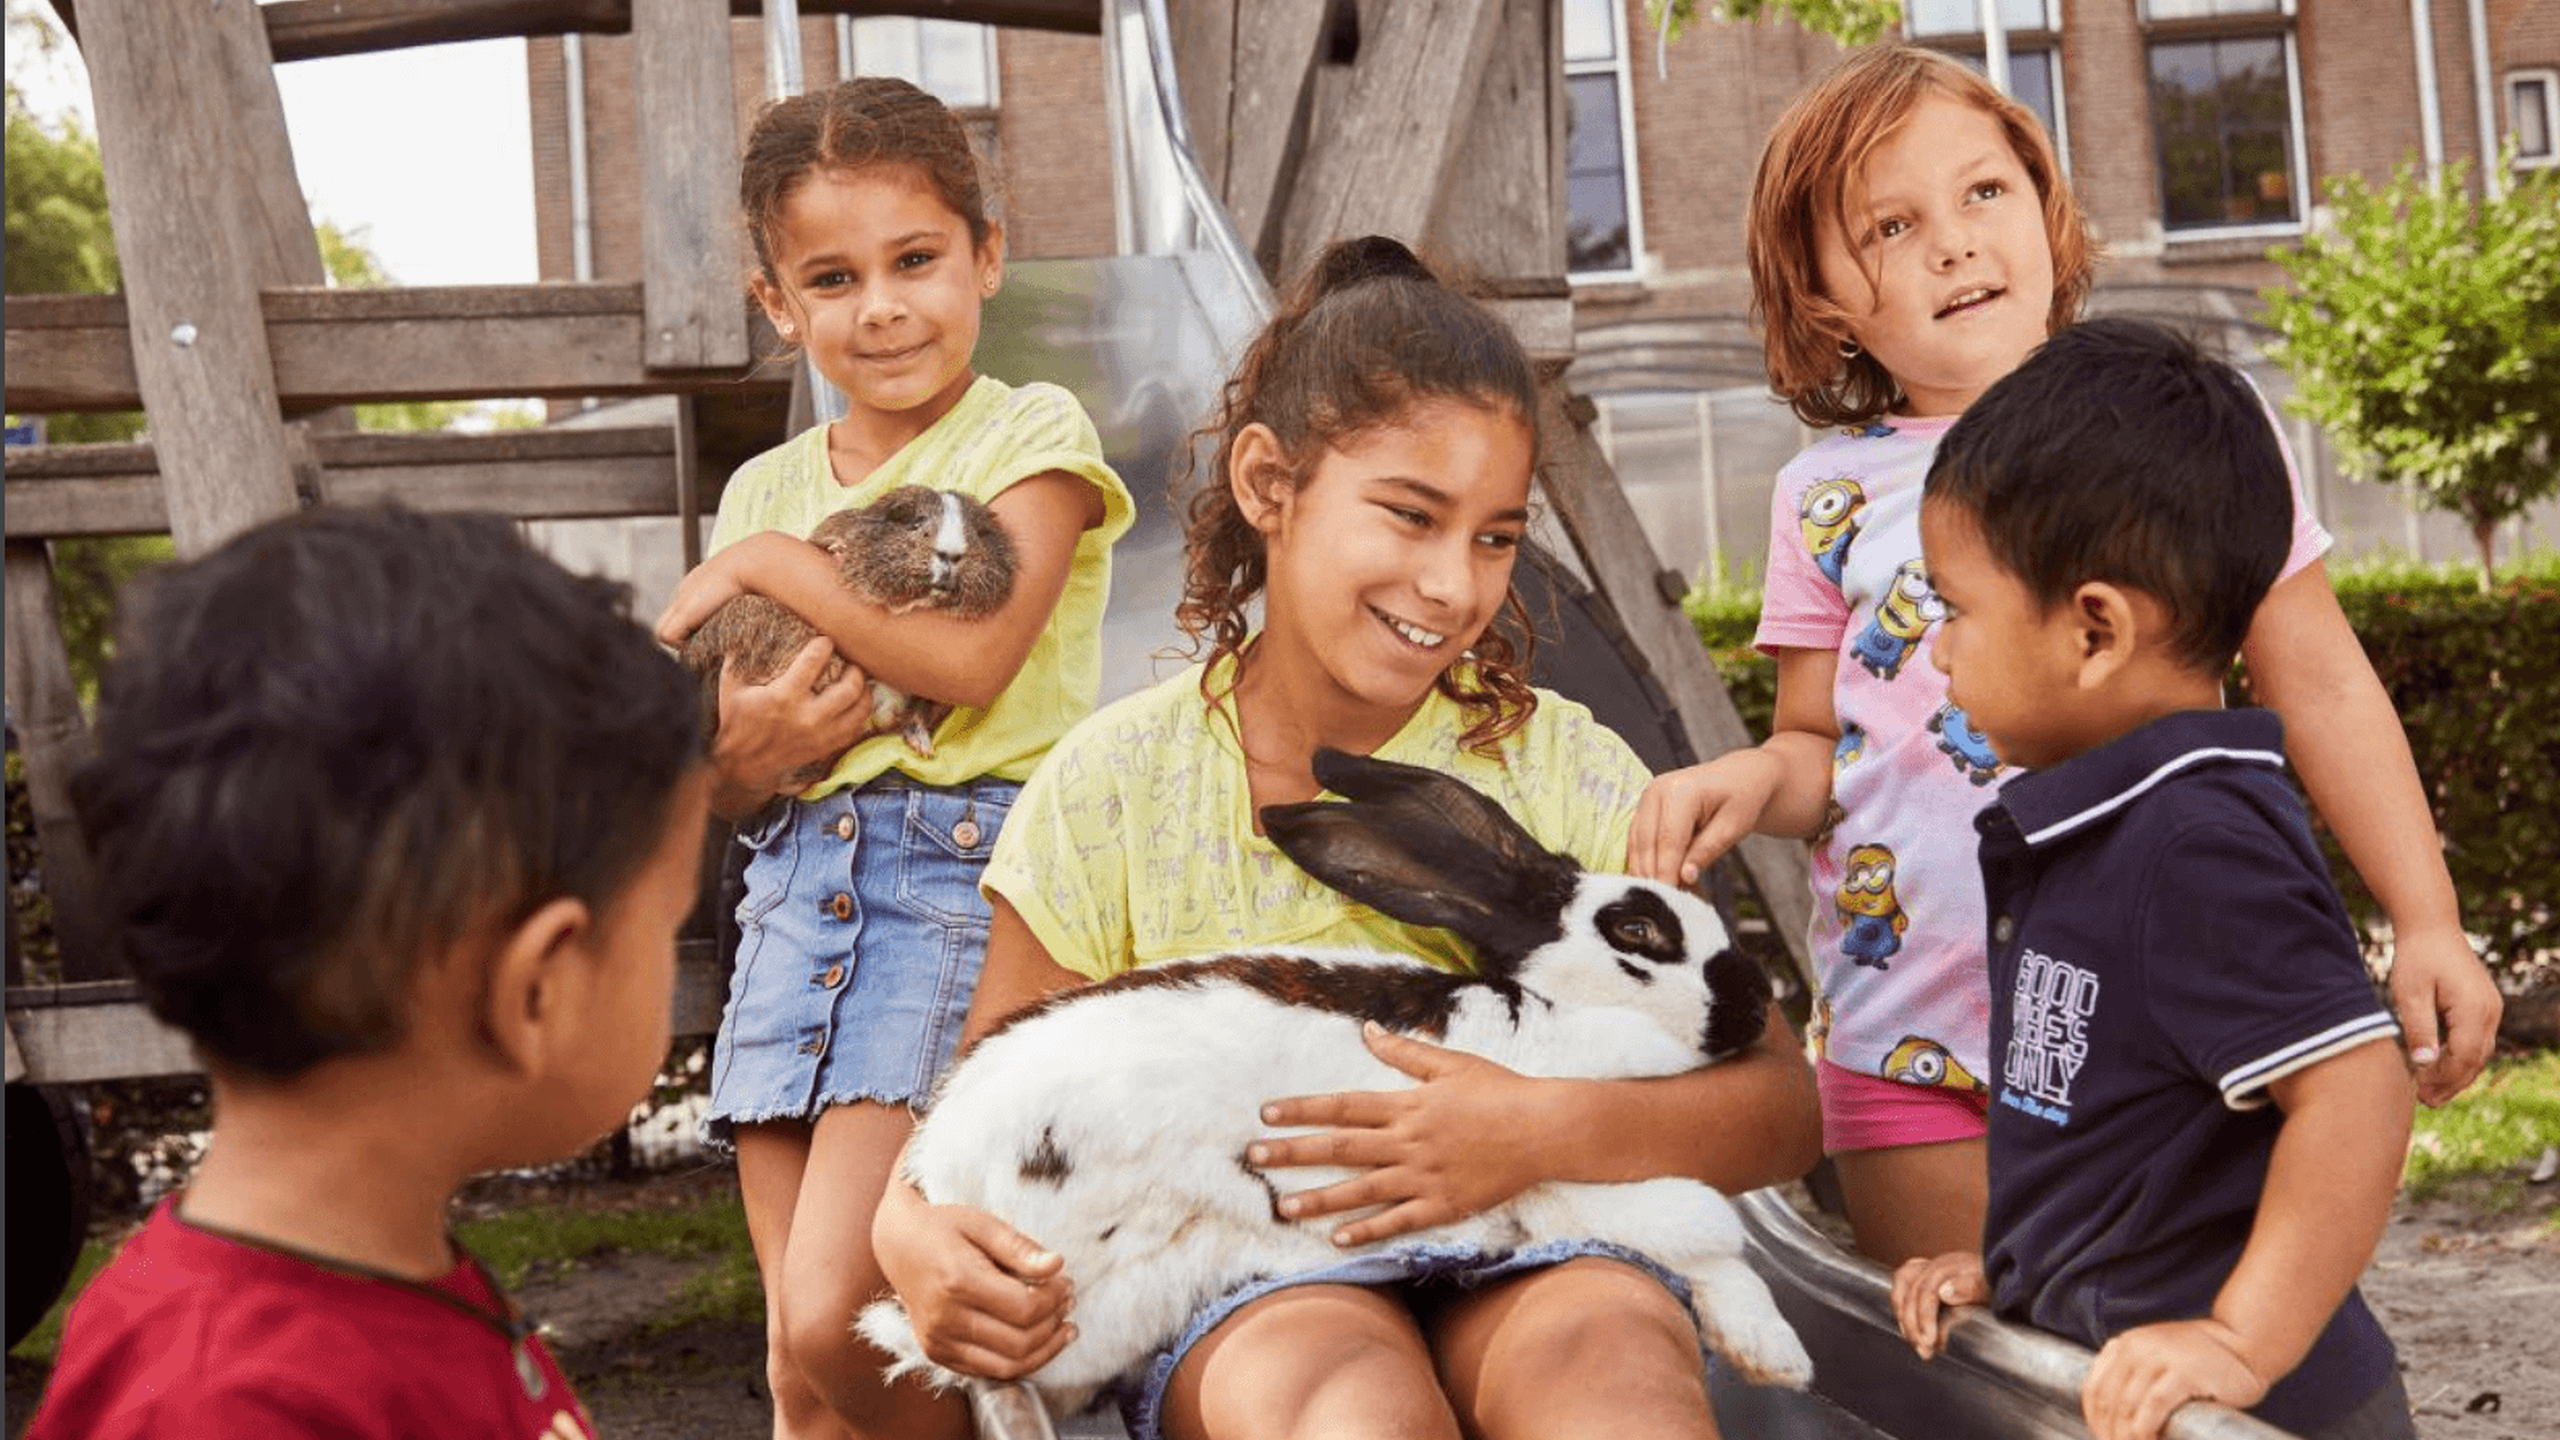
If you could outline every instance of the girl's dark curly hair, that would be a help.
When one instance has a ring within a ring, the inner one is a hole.
[[[1210,678],[1220,658],[1237,654],[1250,631],[1246,610],[1268,580],[1265,541],[1235,500],[1230,465],[1236,439],[1247,426],[1261,423],[1276,435],[1293,486],[1305,483],[1323,452],[1367,431],[1393,423],[1422,401],[1449,399],[1515,415],[1536,438],[1538,412],[1535,373],[1515,336],[1484,307],[1452,290],[1402,243],[1372,235],[1331,245],[1253,342],[1224,386],[1217,414],[1192,436],[1177,491],[1199,467],[1201,438],[1214,441],[1214,456],[1187,502],[1186,581],[1176,617],[1198,657],[1205,650],[1202,691],[1215,704]],[[1462,744],[1485,755],[1528,720],[1537,702],[1526,676],[1535,638],[1516,588],[1472,649],[1473,663],[1444,670],[1436,686],[1470,715]]]

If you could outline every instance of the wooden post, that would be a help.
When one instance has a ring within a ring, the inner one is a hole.
[[[88,0],[81,6],[82,50],[89,66],[111,216],[122,268],[137,377],[168,487],[172,536],[180,555],[201,554],[235,532],[296,508],[295,488],[259,298],[267,230],[244,171],[243,99],[206,60],[227,53],[220,6],[135,0]]]
[[[1612,607],[1667,695],[1699,757],[1706,760],[1754,743],[1678,601],[1686,583],[1662,566],[1589,427],[1596,408],[1555,380],[1543,387],[1541,475],[1546,495],[1581,556],[1584,570]],[[1773,929],[1808,986],[1814,977],[1805,943],[1812,911],[1808,859],[1803,843],[1754,834],[1734,851],[1766,908]]]
[[[1549,281],[1570,326],[1562,149],[1548,135],[1550,107],[1559,103],[1564,76],[1554,57],[1561,53],[1560,12],[1544,0],[1497,0],[1493,37],[1426,233],[1433,254],[1463,275],[1511,281]]]
[[[1293,178],[1291,171],[1304,138],[1304,110],[1334,4],[1329,0],[1185,0],[1172,16],[1188,119],[1202,170],[1217,187],[1238,233],[1269,275],[1278,273],[1281,243],[1280,222]]]
[[[1451,162],[1461,144],[1505,5],[1502,0],[1402,0],[1376,9],[1374,32],[1365,26],[1351,86],[1338,113],[1314,136],[1291,193],[1281,232],[1280,274],[1295,275],[1332,239],[1372,232],[1418,242],[1426,233]]]
[[[738,302],[741,272],[734,213],[737,150],[728,7],[724,0],[634,0],[635,80],[639,113],[647,118],[653,143],[642,146],[642,235],[645,360],[652,369],[742,368],[749,359],[744,311]]]
[[[92,750],[60,631],[58,605],[47,547],[40,541],[10,538],[5,551],[6,696],[26,768],[27,786],[56,933],[61,946],[65,980],[108,979],[117,972],[107,952],[89,854],[69,804],[69,774]]]

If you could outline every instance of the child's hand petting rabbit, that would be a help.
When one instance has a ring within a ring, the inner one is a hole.
[[[1413,1083],[1362,1043],[1369,1023],[1528,1075],[1615,1078],[1677,1073],[1748,1049],[1762,1033],[1770,988],[1702,899],[1652,881],[1591,873],[1543,848],[1499,807],[1460,782],[1428,770],[1324,751],[1315,758],[1319,781],[1347,800],[1266,807],[1265,832],[1311,875],[1397,919],[1453,930],[1479,949],[1481,972],[1462,976],[1386,953],[1261,951],[1151,966],[1041,1000],[998,1025],[952,1068],[905,1152],[904,1175],[929,1202],[977,1207],[1060,1255],[1073,1296],[1073,1340],[1029,1378],[1058,1413],[1069,1413],[1173,1339],[1195,1312],[1245,1281],[1311,1270],[1345,1258],[1330,1222],[1296,1223],[1280,1214],[1281,1191],[1248,1160],[1267,1100],[1340,1091],[1382,1091]],[[1803,1385],[1811,1362],[1742,1255],[1742,1229],[1728,1201],[1696,1180],[1660,1179],[1622,1184],[1541,1182],[1490,1208],[1394,1239],[1498,1255],[1549,1240],[1599,1240],[1645,1255],[1683,1278],[1701,1338],[1751,1380]],[[909,1371],[948,1386],[959,1378],[924,1358],[903,1309],[892,1299],[864,1310],[859,1329]]]

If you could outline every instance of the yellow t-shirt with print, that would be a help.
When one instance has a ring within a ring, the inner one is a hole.
[[[1092,709],[1100,684],[1100,624],[1109,589],[1111,545],[1129,528],[1135,512],[1125,486],[1106,462],[1093,421],[1067,390],[1044,382],[1015,387],[982,375],[948,413],[854,486],[837,483],[828,460],[825,425],[813,427],[742,465],[724,490],[710,548],[716,551],[751,533],[772,530],[805,537],[826,515],[871,503],[902,484],[918,483],[990,502],[1017,481],[1055,470],[1082,477],[1102,493],[1104,519],[1078,538],[1065,590],[1015,678],[989,707],[956,707],[934,733],[936,755],[923,758],[895,732],[871,737],[847,751],[830,774],[803,794],[815,798],[868,781],[894,768],[928,784],[951,785],[984,775],[1018,781],[1027,778],[1049,746]]]
[[[1009,815],[980,885],[1018,912],[1058,965],[1096,980],[1154,963],[1257,946],[1376,949],[1414,954],[1444,969],[1472,969],[1472,949],[1447,932],[1394,920],[1339,894],[1301,870],[1253,827],[1245,762],[1227,712],[1210,710],[1196,665],[1096,712],[1062,739],[1026,786]],[[1625,742],[1577,702],[1541,690],[1535,714],[1489,758],[1461,747],[1467,712],[1436,692],[1376,756],[1451,773],[1496,800],[1543,844],[1595,870],[1622,871],[1635,805],[1651,775]]]

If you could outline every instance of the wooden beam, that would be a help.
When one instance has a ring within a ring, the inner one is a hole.
[[[251,22],[250,11],[238,7],[219,27],[222,44],[218,60],[219,83],[236,101],[234,116],[241,150],[231,161],[244,171],[251,214],[260,224],[251,240],[251,266],[261,286],[325,286],[329,279],[296,169],[265,25]]]
[[[1542,485],[1597,591],[1609,602],[1681,719],[1695,754],[1705,761],[1754,743],[1676,597],[1686,586],[1664,569],[1589,426],[1593,407],[1555,379],[1542,387]],[[1766,908],[1773,929],[1808,987],[1814,978],[1806,948],[1811,904],[1808,856],[1802,842],[1754,834],[1734,850]]]
[[[1416,243],[1423,238],[1470,113],[1504,6],[1501,0],[1400,0],[1377,10],[1375,28],[1365,25],[1348,95],[1321,135],[1313,136],[1291,193],[1282,227],[1281,274],[1296,275],[1330,240],[1372,232]]]
[[[69,776],[94,751],[61,633],[58,602],[48,550],[43,543],[20,532],[13,506],[5,552],[6,699],[26,771],[26,782],[47,893],[67,978],[102,978],[109,965],[90,855],[70,803]]]
[[[664,426],[503,431],[481,434],[324,434],[313,437],[319,501],[335,504],[401,503],[423,510],[489,510],[519,519],[642,516],[681,513],[680,466],[674,430]],[[154,446],[146,443],[12,449],[6,461],[6,499],[11,539],[159,533],[169,528]]]
[[[294,410],[360,402],[528,396],[556,398],[728,390],[745,383],[787,384],[786,376],[759,377],[738,366],[656,371],[644,363],[642,286],[615,282],[546,282],[535,285],[424,287],[385,290],[269,289],[259,297],[279,401]],[[22,413],[135,409],[141,404],[125,297],[109,296],[11,296],[7,308],[5,373],[7,409]],[[770,334],[768,324],[738,295],[752,338]]]
[[[82,7],[81,49],[89,68],[111,218],[126,288],[127,320],[141,400],[172,460],[163,474],[170,493],[171,533],[182,556],[202,553],[237,531],[295,508],[292,468],[259,298],[261,255],[250,237],[266,233],[243,171],[244,134],[235,112],[245,104],[204,60],[223,52],[225,18],[215,6],[135,0],[88,0]]]
[[[1177,64],[1196,151],[1205,173],[1217,187],[1240,236],[1269,272],[1279,260],[1281,219],[1305,133],[1305,109],[1334,6],[1331,0],[1186,0],[1173,15]]]
[[[642,336],[644,364],[659,369],[741,367],[749,360],[747,327],[741,304],[743,264],[732,214],[735,203],[738,147],[726,0],[633,0],[636,102],[656,142],[642,146],[641,215],[644,308]]]
[[[7,1025],[13,1061],[25,1068],[11,1078],[46,1084],[80,1084],[112,1079],[197,1073],[202,1068],[186,1036],[155,1018],[130,979],[58,986],[11,987],[6,994]],[[683,1038],[716,1032],[727,990],[711,940],[687,939],[679,942],[671,1021],[672,1035]]]
[[[634,0],[282,0],[260,6],[278,62],[377,52],[463,41],[577,33],[621,34],[633,31]],[[802,14],[907,14],[1021,28],[1089,34],[1100,33],[1099,0],[834,0],[800,0]],[[726,12],[739,17],[760,17],[764,0],[725,0]]]
[[[1424,233],[1431,255],[1469,276],[1551,280],[1565,301],[1567,334],[1563,354],[1571,354],[1562,156],[1550,139],[1550,108],[1562,104],[1561,15],[1547,0],[1498,0],[1497,30],[1449,171]]]

